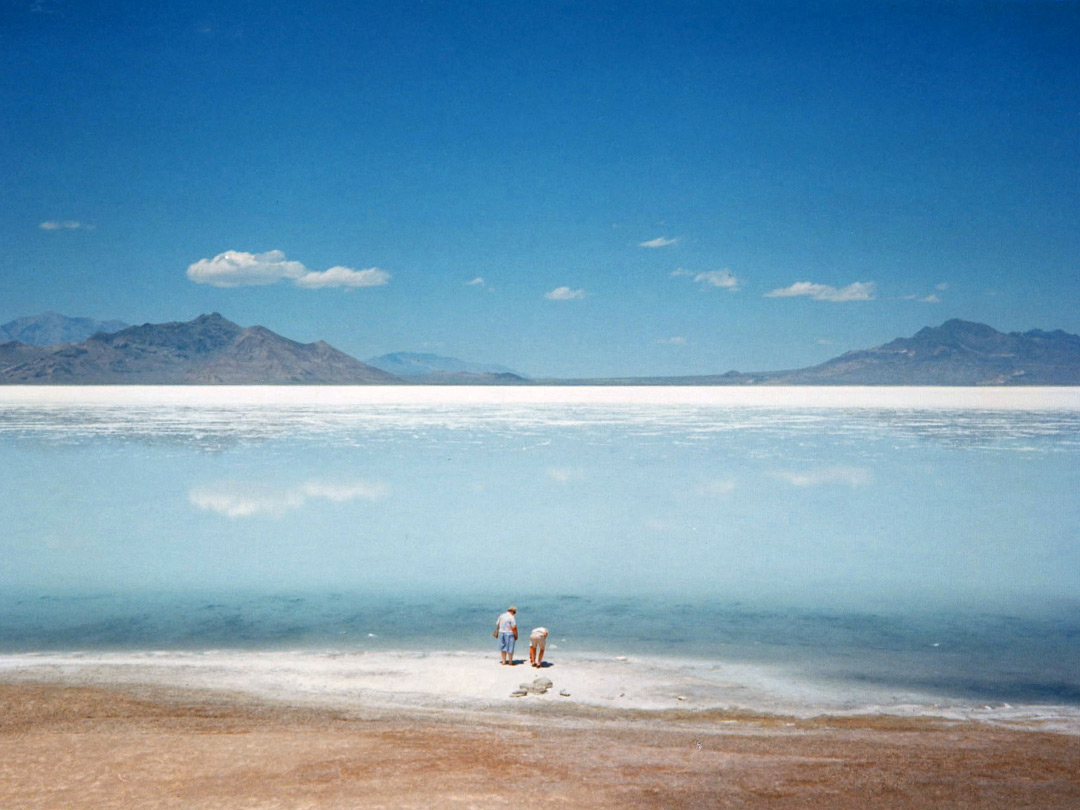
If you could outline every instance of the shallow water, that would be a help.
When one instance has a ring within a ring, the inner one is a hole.
[[[523,624],[545,624],[560,648],[772,663],[838,682],[892,684],[984,700],[1080,704],[1080,508],[1074,495],[1080,469],[1080,397],[1071,389],[1006,391],[879,389],[855,391],[691,389],[9,389],[0,391],[0,526],[0,651],[175,648],[487,649],[495,614],[516,601]]]

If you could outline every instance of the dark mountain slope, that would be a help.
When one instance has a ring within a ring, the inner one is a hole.
[[[133,326],[112,334],[97,334],[80,343],[32,352],[7,346],[0,347],[0,382],[30,384],[362,384],[399,382],[396,377],[350,357],[323,343],[301,344],[282,337],[260,326],[243,328],[215,313],[201,316],[191,321]]]

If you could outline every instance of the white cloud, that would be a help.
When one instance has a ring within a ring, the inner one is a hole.
[[[293,495],[290,499],[280,492],[245,493],[234,490],[221,491],[207,488],[197,488],[188,492],[189,502],[200,510],[214,513],[229,518],[245,518],[260,514],[278,516],[291,509],[297,508],[304,500]]]
[[[818,345],[827,346],[835,344],[835,341],[829,338],[820,337],[815,340],[815,343]]]
[[[713,287],[726,289],[732,292],[738,291],[740,282],[734,274],[728,269],[699,272],[693,271],[678,267],[669,274],[671,278],[689,278],[705,287]]]
[[[39,228],[46,231],[69,230],[95,230],[94,225],[72,220],[66,220],[64,221],[46,221],[39,224]]]
[[[561,286],[550,291],[544,294],[544,298],[555,301],[563,301],[581,299],[585,297],[585,291],[582,289],[572,289],[566,286]]]
[[[765,294],[765,297],[797,297],[802,296],[809,297],[813,300],[834,302],[865,301],[874,299],[874,282],[856,282],[841,288],[837,288],[827,285],[808,282],[797,282],[786,288],[777,289]]]
[[[310,500],[323,500],[339,503],[360,499],[374,501],[385,497],[390,491],[385,483],[354,480],[343,482],[331,482],[311,481],[286,489],[261,487],[249,484],[229,483],[191,489],[188,494],[189,502],[198,509],[234,519],[260,515],[279,517],[288,511],[300,508]]]
[[[478,276],[467,282],[466,281],[466,286],[485,286],[485,281],[483,277]]]
[[[309,272],[295,280],[295,285],[307,289],[319,289],[333,287],[357,288],[362,287],[380,286],[388,284],[390,276],[388,272],[376,267],[360,270],[356,270],[342,266],[336,266],[322,272]]]
[[[298,279],[310,273],[302,263],[288,260],[282,251],[274,250],[258,254],[230,250],[219,254],[212,259],[201,259],[188,267],[187,276],[192,282],[227,288],[252,285],[267,285],[274,284],[283,279]]]
[[[946,291],[949,287],[949,282],[943,282],[936,285],[935,289],[939,291]]]
[[[224,288],[273,285],[283,280],[290,280],[298,287],[305,289],[342,288],[354,288],[380,286],[389,283],[390,273],[377,267],[359,270],[343,266],[335,266],[321,272],[311,271],[302,262],[288,260],[283,251],[275,250],[257,254],[230,250],[219,254],[211,259],[201,259],[187,267],[187,276],[192,282]]]
[[[582,474],[579,469],[551,467],[546,469],[545,474],[551,480],[561,484],[566,484],[582,478]]]
[[[653,239],[639,243],[639,246],[645,248],[660,248],[676,244],[678,242],[678,238],[672,238],[658,237]]]
[[[687,338],[682,336],[671,336],[673,337],[660,338],[657,342],[663,345],[687,345]]]
[[[930,294],[925,296],[911,295],[903,296],[903,300],[914,301],[933,304],[940,303],[941,299],[935,294]]]
[[[803,488],[832,485],[843,485],[855,488],[868,485],[872,480],[872,475],[870,469],[859,467],[833,466],[829,467],[797,471],[781,471],[774,473],[776,477],[794,486]]]
[[[339,503],[358,499],[365,500],[379,500],[387,496],[389,489],[387,485],[381,482],[355,480],[342,483],[313,481],[304,483],[293,490],[308,498],[317,498]]]
[[[737,291],[739,282],[737,278],[732,274],[730,270],[724,269],[725,270],[708,271],[699,273],[694,276],[694,281],[708,287],[715,287],[727,289],[731,291]]]

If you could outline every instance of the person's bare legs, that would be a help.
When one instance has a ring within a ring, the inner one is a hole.
[[[514,664],[513,650],[504,650],[500,649],[501,657],[501,664],[513,666]]]

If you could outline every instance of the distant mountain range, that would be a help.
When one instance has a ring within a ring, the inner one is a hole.
[[[699,376],[568,380],[527,380],[505,368],[432,355],[401,353],[380,356],[364,363],[322,342],[299,344],[260,326],[243,328],[215,313],[185,323],[143,324],[108,333],[99,331],[80,341],[57,345],[30,345],[26,340],[0,343],[0,384],[429,384],[756,385],[1080,385],[1080,337],[1060,330],[1001,333],[986,325],[955,319],[874,348],[852,351],[812,367],[793,370]],[[45,335],[44,329],[31,330],[31,335]],[[11,323],[31,323],[34,318]]]
[[[367,364],[416,383],[429,384],[508,384],[524,382],[525,378],[505,366],[478,363],[432,354],[404,352],[397,352],[366,359]]]
[[[41,315],[24,317],[9,322],[0,326],[0,343],[15,341],[34,346],[51,346],[60,344],[80,342],[99,332],[111,333],[124,329],[129,325],[119,320],[101,321],[83,317],[67,317],[56,313],[50,312]]]
[[[731,371],[718,375],[604,379],[592,383],[654,385],[763,385],[786,386],[816,385],[977,386],[1063,386],[1080,385],[1080,337],[1060,330],[1002,333],[986,325],[953,318],[938,327],[926,327],[910,338],[899,338],[879,347],[851,351],[813,367],[781,371],[745,372]]]
[[[1080,337],[1060,330],[1002,333],[986,325],[953,318],[938,327],[926,327],[910,338],[899,338],[878,347],[851,351],[812,367],[782,371],[744,372],[732,371],[719,375],[674,377],[609,379],[601,382],[612,384],[821,386],[826,385],[967,386],[1063,386],[1080,385]]]
[[[403,352],[397,352],[366,359],[367,364],[399,376],[422,376],[430,374],[464,373],[483,374],[518,374],[507,367],[493,364],[482,364],[434,354]]]
[[[395,376],[360,362],[323,342],[301,344],[282,337],[261,326],[243,328],[215,313],[184,323],[147,324],[125,328],[110,334],[98,333],[81,342],[58,346],[40,347],[11,342],[0,344],[0,382],[13,384],[367,384],[400,382]]]
[[[954,319],[938,327],[926,327],[910,338],[899,338],[879,347],[849,352],[814,367],[791,372],[769,379],[773,384],[790,385],[952,385],[965,386],[988,385],[1080,385],[1080,337],[1060,330],[1001,333],[987,325]]]

